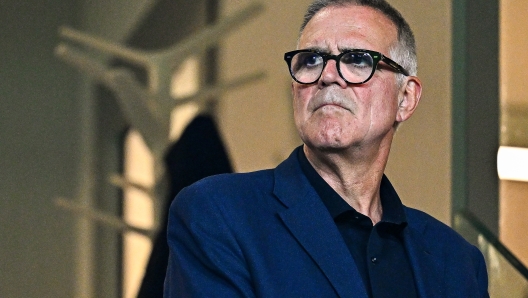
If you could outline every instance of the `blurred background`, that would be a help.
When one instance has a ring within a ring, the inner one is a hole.
[[[62,0],[26,1],[2,0],[0,8],[0,297],[156,297],[153,291],[140,295],[147,265],[155,263],[150,254],[164,225],[164,213],[178,182],[208,174],[196,170],[223,162],[221,167],[211,167],[211,172],[242,172],[274,167],[300,144],[292,119],[290,79],[282,53],[295,49],[299,26],[309,0],[282,1],[218,0]],[[528,146],[528,99],[524,93],[528,71],[528,3],[523,0],[435,0],[421,1],[389,0],[406,18],[416,34],[420,75],[425,89],[415,115],[398,129],[386,172],[406,205],[425,211],[459,231],[483,251],[487,259],[492,297],[528,297],[528,237],[528,185],[526,153]]]

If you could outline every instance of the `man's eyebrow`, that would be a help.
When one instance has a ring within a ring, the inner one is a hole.
[[[308,50],[317,51],[315,52],[326,54],[330,54],[331,52],[329,49],[316,46],[311,46],[313,47],[307,47],[304,49]],[[348,51],[358,50],[358,48],[345,46],[346,47],[338,47],[339,52],[342,53]]]
[[[347,51],[357,50],[359,48],[351,47],[338,47],[339,52],[341,53]]]
[[[304,49],[315,51],[321,53],[327,53],[331,52],[327,49],[325,49],[321,47],[314,46],[312,47],[308,47]]]

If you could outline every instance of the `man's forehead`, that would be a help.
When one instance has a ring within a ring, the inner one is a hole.
[[[367,6],[347,5],[342,6],[332,6],[319,10],[307,24],[302,33],[299,40],[299,46],[303,48],[311,48],[321,50],[334,50],[338,49],[340,51],[348,49],[372,49],[372,45],[378,48],[376,50],[392,45],[397,39],[397,32],[396,27],[391,20],[379,11]]]
[[[346,16],[351,19],[356,19],[362,17],[366,17],[372,20],[380,21],[384,23],[389,23],[394,25],[393,21],[386,15],[381,11],[375,8],[369,6],[350,3],[348,4],[336,4],[332,5],[322,8],[314,14],[310,20],[305,26],[305,28],[314,20],[322,18],[330,17],[331,18],[337,15],[342,15]]]

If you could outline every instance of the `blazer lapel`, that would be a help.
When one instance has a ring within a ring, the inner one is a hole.
[[[316,263],[332,285],[340,297],[368,297],[355,263],[334,222],[324,205],[300,169],[297,158],[297,151],[295,150],[289,158],[275,169],[275,185],[274,192],[278,199],[286,206],[285,210],[279,212],[279,216],[292,234]]]
[[[427,227],[425,222],[418,221],[414,222],[408,211],[407,213],[409,225],[404,232],[404,241],[409,257],[410,262],[413,270],[417,288],[420,297],[443,297],[444,262],[440,251],[436,249],[434,244],[425,242],[426,237],[424,235]],[[442,245],[440,243],[436,245]]]

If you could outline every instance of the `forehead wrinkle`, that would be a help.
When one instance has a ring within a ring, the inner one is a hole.
[[[308,22],[299,39],[298,46],[304,45],[341,52],[350,49],[364,49],[377,51],[387,55],[387,51],[397,42],[397,30],[393,22],[380,12],[368,7],[357,6],[353,5],[347,6],[326,7],[319,12]],[[368,20],[361,14],[350,14],[344,21],[340,22],[332,16],[333,13],[345,11],[352,7],[356,8],[356,12],[371,12]],[[387,37],[393,35],[395,41],[387,43]],[[371,33],[376,33],[372,37]],[[383,40],[379,40],[380,36]]]

